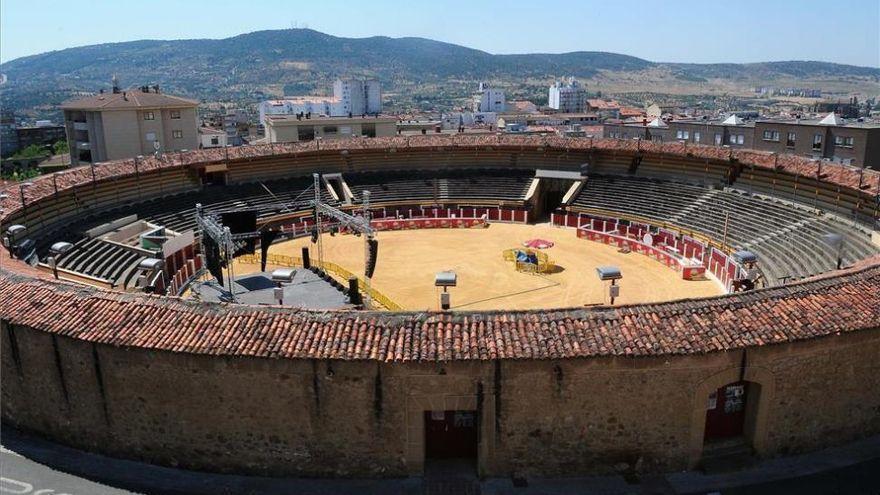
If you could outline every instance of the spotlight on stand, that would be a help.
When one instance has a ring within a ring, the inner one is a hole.
[[[292,283],[297,270],[290,268],[275,269],[271,274],[271,280],[276,283],[277,287],[274,290],[274,299],[277,300],[279,305],[283,305],[283,301],[284,289],[282,284],[287,283]]]
[[[447,287],[453,287],[457,286],[457,276],[455,272],[451,271],[445,271],[441,272],[438,272],[435,277],[435,287],[443,287],[443,292],[440,296],[440,306],[442,310],[449,310],[451,306],[450,295],[447,291]]]
[[[619,268],[615,266],[602,266],[596,268],[597,274],[601,281],[611,281],[609,288],[610,304],[613,305],[616,297],[619,297],[620,290],[620,286],[615,282],[623,277]]]
[[[52,270],[55,278],[59,278],[57,267],[57,261],[63,254],[68,252],[73,249],[74,245],[68,242],[61,241],[53,244],[50,248],[50,255],[47,259],[47,262]]]

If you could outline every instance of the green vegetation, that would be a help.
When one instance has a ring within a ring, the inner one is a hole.
[[[67,153],[69,152],[69,148],[67,140],[60,140],[53,145],[53,151],[55,155]]]
[[[1,106],[41,115],[68,98],[109,86],[109,74],[117,74],[124,85],[159,84],[164,91],[205,101],[228,101],[248,105],[280,93],[328,93],[333,79],[341,75],[378,78],[396,104],[389,111],[401,111],[410,108],[448,108],[461,105],[461,92],[471,93],[479,80],[503,87],[516,97],[546,103],[547,86],[555,78],[572,75],[584,79],[592,90],[590,79],[596,77],[606,85],[624,87],[645,79],[647,70],[670,74],[674,84],[696,84],[698,92],[709,93],[737,80],[744,88],[770,84],[795,78],[800,81],[816,80],[825,89],[831,76],[847,89],[880,80],[880,69],[819,62],[780,62],[749,64],[686,64],[658,63],[620,54],[584,51],[561,54],[496,55],[462,46],[420,38],[341,38],[306,29],[258,31],[220,40],[148,40],[77,47],[16,59],[0,65],[0,70],[17,83],[0,92]]]
[[[14,171],[10,173],[5,172],[0,175],[0,179],[4,180],[21,181],[28,180],[36,177],[42,174],[39,168],[31,168],[19,171]]]
[[[22,159],[37,158],[47,156],[51,154],[45,149],[45,147],[34,144],[16,152],[16,153],[11,156],[11,159]]]

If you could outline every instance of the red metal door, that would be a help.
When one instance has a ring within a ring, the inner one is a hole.
[[[476,412],[470,411],[426,411],[425,416],[425,458],[434,459],[465,458],[477,458]]]
[[[724,386],[718,389],[709,396],[707,404],[704,441],[709,441],[730,438],[742,435],[745,416],[746,396],[747,386],[746,382],[736,382]]]

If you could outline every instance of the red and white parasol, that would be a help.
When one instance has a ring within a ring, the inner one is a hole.
[[[523,246],[528,248],[539,249],[544,249],[549,248],[554,246],[554,242],[544,239],[537,238],[529,240],[523,242]]]

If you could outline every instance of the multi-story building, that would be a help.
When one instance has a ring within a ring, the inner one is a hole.
[[[620,118],[620,112],[621,108],[620,103],[614,100],[592,99],[586,99],[585,111],[597,114],[601,118],[609,118],[613,119]]]
[[[160,93],[157,86],[124,91],[115,87],[112,93],[103,92],[90,97],[66,102],[62,106],[72,165],[127,158],[154,153],[197,149],[199,145],[197,114],[198,102],[183,98]]]
[[[261,125],[265,125],[267,115],[301,115],[332,117],[340,117],[370,115],[377,115],[382,112],[381,89],[380,82],[376,80],[346,79],[337,79],[333,85],[333,96],[304,96],[286,97],[282,99],[264,101],[259,104],[259,117]]]
[[[14,154],[19,148],[18,140],[16,130],[16,121],[13,112],[3,109],[0,113],[0,156],[5,157]]]
[[[623,139],[643,139],[661,142],[685,141],[689,143],[751,149],[792,154],[862,167],[880,169],[880,123],[870,122],[847,121],[832,113],[821,119],[771,120],[746,121],[734,114],[722,120],[681,119],[664,121],[658,117],[651,121],[631,122],[605,122],[604,127],[604,137]]]
[[[549,87],[549,107],[555,110],[566,113],[580,113],[584,112],[587,98],[586,90],[574,77],[570,77],[567,82],[560,81],[556,81]]]
[[[50,146],[58,142],[66,140],[66,131],[64,125],[56,125],[46,121],[38,121],[36,126],[32,126],[18,127],[15,129],[19,148],[23,149],[32,145],[43,146]]]
[[[658,117],[650,121],[645,119],[640,122],[605,122],[604,127],[604,136],[609,138],[628,139],[638,138],[658,142],[669,142],[682,141],[690,143],[741,148],[752,148],[754,141],[754,122],[744,121],[736,115],[732,115],[721,121],[693,119],[664,121]]]
[[[266,117],[265,126],[265,133],[269,143],[309,141],[317,139],[343,139],[357,137],[382,137],[396,135],[397,117],[304,117],[296,115],[271,115]]]
[[[774,152],[795,154],[820,159],[826,159],[843,164],[880,169],[880,123],[845,121],[834,114],[829,114],[822,119],[781,121],[777,120],[760,120],[755,123],[755,148]]]
[[[487,112],[500,113],[505,111],[506,107],[505,93],[500,90],[492,88],[487,85],[480,83],[478,92],[473,97],[472,108],[473,112]]]
[[[335,97],[313,96],[306,96],[302,97],[287,97],[283,99],[263,101],[259,107],[259,113],[260,123],[265,125],[266,117],[272,115],[295,115],[299,114],[313,116],[332,116],[334,113],[334,108],[340,106],[340,99]]]
[[[339,106],[331,109],[330,116],[347,116],[376,115],[382,112],[381,89],[379,81],[370,79],[337,79],[333,86],[334,97],[339,100]]]

